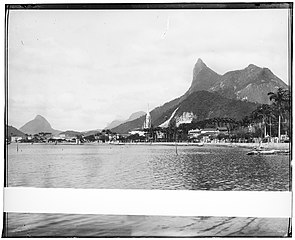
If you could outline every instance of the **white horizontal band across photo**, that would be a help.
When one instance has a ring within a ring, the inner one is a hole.
[[[38,188],[16,187],[8,187],[4,189],[4,212],[27,213],[54,213],[77,214],[97,214],[120,215],[148,215],[171,216],[220,216],[243,217],[267,217],[286,218],[291,217],[291,212],[292,192],[236,191],[202,191],[180,190],[129,190],[107,189],[82,189],[60,188]]]

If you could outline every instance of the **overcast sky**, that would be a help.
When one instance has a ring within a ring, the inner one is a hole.
[[[45,117],[56,130],[86,130],[103,128],[114,119],[127,118],[134,112],[147,109],[147,104],[152,109],[183,94],[191,84],[193,67],[198,58],[202,59],[208,67],[220,74],[233,70],[245,68],[251,63],[261,67],[267,67],[283,81],[288,82],[288,10],[262,10],[173,10],[93,11],[47,11],[43,10],[9,11],[9,124],[18,128],[39,114]]]

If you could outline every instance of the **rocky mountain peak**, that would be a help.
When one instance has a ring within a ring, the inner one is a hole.
[[[49,122],[48,122],[46,118],[40,115],[36,115],[35,119],[32,121],[38,122],[44,126],[47,126],[51,128],[51,126]]]
[[[201,58],[198,58],[198,59],[194,67],[193,73],[194,71],[194,76],[198,74],[202,69],[207,68],[206,64],[203,62]]]
[[[40,115],[35,115],[37,116],[33,119],[38,120],[48,121],[44,118],[44,117]]]
[[[193,78],[191,86],[189,89],[187,93],[191,93],[195,91],[206,90],[213,86],[218,80],[219,78],[219,74],[218,74],[211,69],[199,58],[196,63],[193,70]]]
[[[20,130],[21,131],[28,134],[36,134],[42,132],[49,132],[55,134],[57,134],[61,131],[56,130],[52,128],[50,123],[42,116],[41,115],[37,115],[34,119],[28,122],[21,127]]]
[[[201,65],[206,66],[206,65],[201,58],[198,58],[197,63],[196,61],[196,65]]]

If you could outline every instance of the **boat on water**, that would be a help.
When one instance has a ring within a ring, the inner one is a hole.
[[[282,155],[289,154],[289,150],[273,150],[275,149],[271,150],[261,150],[257,149],[259,150],[254,150],[247,153],[247,155],[278,155],[276,154]]]

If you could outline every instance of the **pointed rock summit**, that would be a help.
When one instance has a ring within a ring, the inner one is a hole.
[[[206,90],[210,88],[219,80],[220,76],[220,75],[215,72],[208,67],[207,66],[202,60],[202,59],[199,58],[196,63],[193,70],[193,78],[192,83],[187,93],[185,94],[189,94],[196,91]]]
[[[203,63],[202,59],[199,58],[196,63],[193,70],[193,78],[198,75],[201,71],[207,68],[208,68],[204,62]]]
[[[198,58],[198,59],[194,67],[194,68],[193,72],[194,70],[194,75],[199,73],[199,70],[200,72],[203,68],[207,67],[205,63],[203,62],[201,58]]]
[[[21,131],[27,134],[37,134],[41,132],[45,132],[54,134],[55,135],[59,133],[60,131],[53,129],[50,124],[43,116],[39,115],[37,115],[34,119],[30,121],[21,127],[20,130]]]

